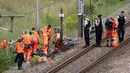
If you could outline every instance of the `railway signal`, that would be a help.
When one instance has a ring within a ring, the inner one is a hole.
[[[60,35],[61,43],[60,44],[62,50],[63,42],[63,19],[64,17],[63,10],[62,7],[59,15],[60,19]]]

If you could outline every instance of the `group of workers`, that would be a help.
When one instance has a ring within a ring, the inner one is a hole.
[[[45,57],[46,55],[46,59],[51,60],[53,59],[51,58],[49,58],[48,55],[48,51],[49,45],[51,41],[52,32],[52,28],[50,24],[48,26],[44,26],[43,29],[42,27],[38,33],[35,29],[36,28],[32,28],[32,30],[30,33],[29,30],[27,30],[24,32],[23,33],[17,40],[15,44],[15,48],[16,48],[17,55],[15,59],[15,64],[18,63],[18,70],[22,70],[22,64],[25,59],[27,65],[28,64],[29,64],[32,58],[31,54],[34,53],[34,55],[37,51],[40,40],[40,35],[41,33],[42,43],[42,48],[41,48],[44,54]],[[60,37],[60,27],[59,29],[58,27],[54,29],[54,42],[56,51],[59,51],[60,49],[60,41],[59,43]],[[9,42],[8,40],[4,40],[0,45],[4,50],[5,48],[5,52],[7,50],[7,46]],[[39,58],[43,60],[41,61],[44,61],[43,58]]]
[[[122,42],[123,40],[124,42],[124,37],[125,31],[124,27],[126,22],[126,17],[123,10],[122,12],[121,10],[121,14],[115,18],[113,17],[108,18],[105,23],[106,35],[107,40],[106,43],[106,47],[110,47],[108,46],[114,47],[118,46],[118,44]],[[101,47],[101,43],[103,30],[102,15],[98,15],[98,18],[95,18],[94,23],[95,27],[96,41],[96,47]],[[85,45],[83,48],[85,48],[89,46],[90,42],[89,35],[90,21],[85,15],[84,20],[84,31]]]
[[[46,26],[40,29],[40,32],[38,32],[34,29],[36,28],[32,28],[32,30],[30,33],[29,30],[26,30],[18,39],[15,44],[16,52],[17,50],[17,55],[15,61],[15,63],[18,63],[18,70],[21,70],[22,68],[22,64],[24,60],[25,60],[27,64],[29,64],[31,60],[31,53],[36,53],[37,51],[40,40],[40,34],[41,32],[42,40],[42,51],[43,51],[45,56],[47,57],[48,55],[48,51],[49,45],[51,41],[52,32],[52,28],[51,25],[47,25],[49,26]],[[106,37],[107,39],[106,46],[110,46],[115,47],[124,40],[124,35],[125,33],[124,26],[126,22],[126,18],[124,14],[124,11],[121,11],[121,15],[117,16],[117,18],[111,17],[107,19],[105,23],[105,27],[107,31],[106,32]],[[96,42],[96,47],[101,47],[101,43],[103,30],[102,15],[98,15],[98,18],[95,18],[94,22],[95,26]],[[85,44],[84,48],[88,47],[90,44],[89,31],[90,33],[89,29],[91,25],[90,21],[86,15],[84,18],[84,27],[83,25],[84,31]],[[54,42],[56,51],[60,50],[60,28],[55,28],[54,31],[55,32],[54,35]],[[7,47],[8,43],[12,41],[6,40],[4,40],[0,45],[5,51],[8,50]],[[51,60],[49,57],[48,60]],[[118,41],[119,39],[119,43]]]

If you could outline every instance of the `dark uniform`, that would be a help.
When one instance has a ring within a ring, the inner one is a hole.
[[[85,44],[84,48],[88,47],[90,44],[89,31],[90,24],[90,20],[86,18],[84,21],[85,22],[84,25],[84,32]]]
[[[98,47],[102,46],[99,44],[101,44],[102,36],[102,30],[103,32],[102,23],[102,17],[101,19],[102,15],[100,15],[99,14],[98,19],[95,20],[95,24],[96,36],[96,46]],[[98,24],[100,25],[97,25]]]
[[[119,14],[118,21],[119,23],[118,28],[118,32],[119,42],[120,44],[123,40],[124,42],[124,37],[125,31],[124,26],[126,22],[126,17],[124,16],[120,16]]]

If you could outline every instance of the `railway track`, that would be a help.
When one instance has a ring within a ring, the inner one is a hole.
[[[58,65],[47,72],[48,73],[75,73],[80,72],[82,73],[89,69],[93,66],[94,66],[94,62],[96,65],[96,62],[99,62],[96,60],[100,59],[109,52],[110,52],[114,49],[120,47],[120,45],[124,44],[123,43],[121,44],[117,47],[95,47],[96,44],[95,43],[93,44],[87,48],[85,49],[84,49],[78,53],[71,57],[67,60]],[[130,29],[130,25],[129,27],[130,22],[130,20],[127,24],[125,29],[127,30],[126,32],[126,36],[124,37],[129,37],[130,35],[130,33],[128,33]],[[103,38],[102,42],[102,46],[104,46],[105,40],[105,38]]]
[[[110,55],[110,53],[114,52],[119,49],[124,45],[130,42],[130,36],[126,39],[124,40],[126,41],[124,41],[118,46],[114,48],[110,51],[98,59],[91,63],[91,65],[89,65],[80,70],[78,73],[87,73],[87,71],[94,67],[96,65],[104,59]],[[88,71],[88,73],[89,73],[89,72]]]
[[[129,49],[130,45],[130,42],[129,44],[130,40],[130,37],[127,37],[129,38],[125,41],[119,46],[117,47],[119,48],[114,49],[105,55],[96,62],[95,61],[95,65],[93,62],[93,66],[92,66],[85,70],[85,68],[80,71],[79,73],[130,73],[130,69],[129,71],[130,67],[129,65],[130,59],[130,47]]]

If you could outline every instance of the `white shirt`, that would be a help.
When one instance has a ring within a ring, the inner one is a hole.
[[[84,26],[88,25],[90,23],[88,21],[90,20],[86,18],[84,21]]]
[[[98,19],[95,19],[94,23],[95,21],[95,24],[99,24],[97,23],[101,20]]]
[[[58,39],[60,39],[60,33],[58,33],[57,36]]]

